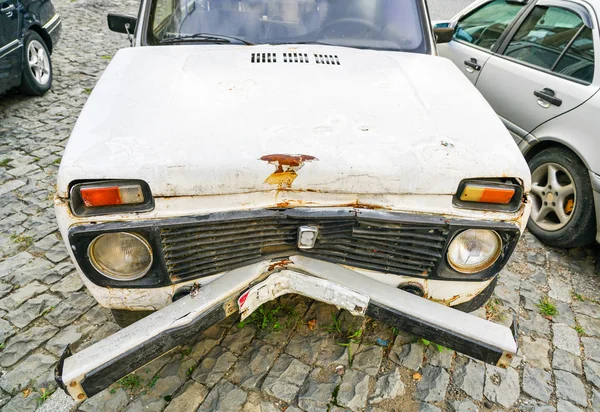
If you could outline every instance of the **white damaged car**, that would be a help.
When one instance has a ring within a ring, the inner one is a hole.
[[[60,166],[55,206],[60,230],[85,285],[102,306],[112,309],[117,321],[131,326],[75,354],[65,352],[57,369],[57,381],[74,399],[83,400],[225,317],[239,312],[243,319],[263,303],[289,292],[304,295],[384,322],[492,364],[506,365],[517,349],[512,329],[466,314],[484,304],[495,288],[496,276],[512,254],[529,216],[530,171],[509,133],[481,95],[450,61],[437,56],[435,42],[449,41],[447,28],[433,34],[423,0],[168,0],[144,0],[138,18],[110,14],[110,28],[130,35],[133,47],[118,52],[93,91],[73,131]]]

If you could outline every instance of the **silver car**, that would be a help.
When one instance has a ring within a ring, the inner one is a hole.
[[[481,0],[474,3],[449,21],[435,23],[436,28],[448,27],[454,29],[452,42],[438,45],[439,54],[452,60],[480,91],[503,121],[524,154],[532,172],[532,213],[528,226],[531,232],[548,245],[562,247],[574,247],[600,240],[600,154],[598,147],[600,124],[600,75],[595,53],[600,41],[595,7],[600,11],[600,2],[596,0],[533,0],[527,1]]]

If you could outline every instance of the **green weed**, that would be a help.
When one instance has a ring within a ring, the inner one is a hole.
[[[141,377],[135,374],[130,374],[120,379],[118,382],[123,388],[131,390],[141,386]]]
[[[9,163],[14,159],[8,158],[6,158],[0,161],[0,167],[4,167],[4,168],[9,165],[7,164]]]
[[[553,316],[558,314],[558,311],[547,296],[543,296],[540,300],[540,301],[537,305],[541,314],[548,316]]]

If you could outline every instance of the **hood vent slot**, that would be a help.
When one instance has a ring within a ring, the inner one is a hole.
[[[276,63],[276,53],[252,53],[251,56],[251,63]]]
[[[283,59],[284,63],[309,63],[308,54],[304,53],[283,53]]]
[[[337,55],[332,55],[314,54],[315,60],[317,64],[337,65],[341,65],[339,59]]]

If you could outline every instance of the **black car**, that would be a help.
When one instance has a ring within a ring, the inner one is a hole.
[[[59,38],[61,27],[61,18],[56,12],[50,0],[0,0],[0,94],[13,87],[19,87],[22,93],[33,95],[41,95],[50,89],[52,81],[52,67],[50,55]]]

